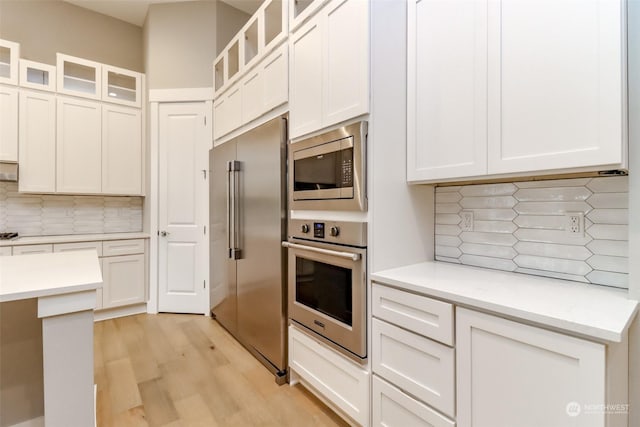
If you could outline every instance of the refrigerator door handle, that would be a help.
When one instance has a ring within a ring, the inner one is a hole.
[[[228,224],[227,228],[229,231],[228,239],[229,251],[229,259],[233,259],[236,260],[241,258],[241,250],[239,247],[239,208],[238,204],[239,200],[238,194],[240,163],[239,161],[234,160],[228,162],[227,168],[228,172],[228,192],[229,196],[227,201],[228,203]]]

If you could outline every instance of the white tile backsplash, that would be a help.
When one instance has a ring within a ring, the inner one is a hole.
[[[628,177],[585,178],[444,187],[437,187],[435,199],[436,259],[443,261],[610,286],[628,288]],[[572,235],[567,232],[568,221],[566,215],[581,211],[584,215],[585,235]],[[474,231],[461,231],[461,210],[472,210],[474,219]]]
[[[142,197],[137,197],[46,195],[18,194],[18,188],[16,183],[0,182],[0,232],[10,231],[17,232],[22,236],[105,233],[118,232],[142,232]]]

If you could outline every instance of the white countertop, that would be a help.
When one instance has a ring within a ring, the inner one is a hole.
[[[621,342],[624,334],[638,309],[638,302],[627,298],[627,291],[563,280],[490,270],[441,262],[426,262],[378,272],[371,275],[372,280],[420,294],[446,300],[455,304],[491,312],[518,320],[526,321],[602,341]]]
[[[102,278],[97,253],[93,251],[74,251],[57,253],[23,255],[4,257],[0,257],[0,302],[4,302],[46,296],[63,294],[95,289],[102,287]]]
[[[150,237],[148,233],[138,232],[133,232],[131,233],[117,233],[95,234],[73,235],[41,236],[20,237],[13,240],[4,240],[0,241],[0,247],[7,246],[14,246],[40,244],[69,243],[93,241],[99,241],[133,239],[146,238]]]

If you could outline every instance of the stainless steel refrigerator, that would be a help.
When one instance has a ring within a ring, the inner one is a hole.
[[[209,151],[212,171],[210,193],[211,282],[212,313],[219,323],[226,329],[276,375],[276,380],[281,383],[285,381],[287,360],[286,355],[286,250],[280,245],[286,238],[287,209],[286,204],[286,159],[287,119],[280,116]]]

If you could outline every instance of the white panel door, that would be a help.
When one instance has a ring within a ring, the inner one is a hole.
[[[53,94],[31,91],[20,91],[19,138],[19,192],[55,192],[56,188],[56,98]]]
[[[324,37],[325,41],[323,88],[323,127],[331,125],[357,116],[368,112],[369,102],[369,2],[360,0],[334,0],[323,12],[325,23]]]
[[[141,111],[135,108],[119,107],[105,104],[102,108],[102,192],[106,194],[138,195],[142,194],[142,164],[143,152]]]
[[[10,161],[14,162],[18,161],[18,90],[15,88],[0,86],[0,161]]]
[[[605,411],[580,411],[581,405],[605,405],[605,346],[469,310],[458,308],[456,312],[456,339],[457,419],[459,427],[539,427],[543,426],[580,427],[605,427]]]
[[[94,194],[101,193],[101,159],[102,155],[101,142],[102,135],[101,128],[101,104],[97,102],[64,97],[57,97],[57,155],[56,188],[57,192]]]
[[[623,55],[623,2],[615,0],[504,0],[490,3],[489,18],[489,88],[489,137],[488,170],[489,174],[620,164],[623,159]]]
[[[292,35],[290,43],[291,60],[290,65],[290,137],[293,138],[322,128],[322,94],[323,90],[322,75],[322,64],[323,29],[320,24],[320,17],[315,17]]]
[[[483,175],[487,173],[487,40],[487,0],[414,0],[408,2],[408,87],[407,154],[408,180],[411,182]]]
[[[108,308],[145,302],[145,261],[144,254],[138,254],[136,255],[131,255],[108,257],[102,258],[103,285],[102,294],[102,308]]]
[[[159,292],[158,309],[163,312],[206,313],[209,307],[205,290],[207,275],[207,237],[205,233],[208,205],[207,191],[208,187],[203,171],[208,169],[209,132],[205,122],[206,111],[204,103],[168,103],[159,105],[159,227],[160,231],[159,246]]]

